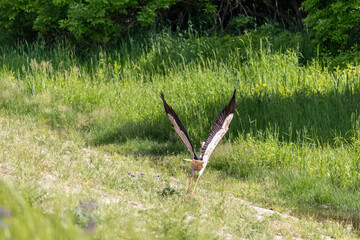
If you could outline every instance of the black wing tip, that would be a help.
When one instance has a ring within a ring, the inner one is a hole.
[[[231,99],[231,102],[234,98],[235,100],[236,90],[237,89],[234,89],[233,95]]]
[[[171,108],[167,103],[165,99],[163,91],[160,91],[160,96],[163,102],[164,108],[165,108],[165,112],[168,114],[172,109]]]
[[[234,89],[233,95],[227,107],[228,107],[229,111],[229,113],[234,113],[235,111],[235,107],[236,103],[235,98],[236,93],[236,89]]]

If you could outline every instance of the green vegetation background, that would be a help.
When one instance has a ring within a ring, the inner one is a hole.
[[[121,160],[114,165],[119,172],[127,172],[127,167],[153,173],[155,169],[170,177],[185,179],[186,169],[178,160],[187,155],[186,149],[174,132],[163,110],[158,91],[163,90],[167,100],[180,116],[197,150],[206,137],[217,116],[229,99],[234,88],[238,91],[236,113],[230,129],[208,167],[208,181],[218,180],[220,184],[203,184],[205,190],[225,193],[297,215],[311,216],[348,222],[356,229],[359,225],[360,197],[359,115],[360,81],[357,29],[359,9],[356,0],[324,4],[319,1],[305,1],[303,6],[308,16],[304,19],[306,30],[299,29],[297,24],[301,19],[293,18],[294,24],[285,28],[281,20],[269,22],[249,16],[239,14],[225,25],[223,21],[214,20],[213,16],[222,16],[219,6],[210,1],[201,1],[205,21],[186,22],[185,29],[172,29],[158,18],[164,8],[172,10],[182,2],[168,1],[150,1],[133,15],[128,15],[132,8],[139,9],[139,1],[130,1],[114,6],[112,1],[69,3],[65,1],[40,2],[0,1],[0,8],[8,14],[0,15],[1,30],[4,43],[0,48],[0,106],[3,114],[18,117],[29,117],[61,137],[69,138],[78,145],[71,148],[74,153],[85,147],[93,147],[113,156],[129,157],[135,161]],[[39,180],[36,172],[49,173],[62,164],[48,166],[50,159],[62,159],[63,149],[53,149],[47,141],[35,139],[31,147],[44,144],[55,157],[43,161],[43,155],[30,152],[26,161],[13,152],[14,158],[9,157],[3,144],[2,158],[8,172],[20,179],[15,181],[21,198],[6,183],[2,183],[1,203],[0,224],[6,218],[10,225],[0,225],[1,236],[20,238],[14,235],[21,227],[23,217],[17,207],[21,206],[28,219],[43,219],[45,225],[56,234],[69,233],[71,237],[82,236],[83,232],[72,225],[87,227],[91,218],[87,212],[72,203],[61,209],[58,197],[52,197],[38,192],[37,188],[27,188],[26,179]],[[82,175],[76,181],[94,182],[108,191],[125,192],[133,188],[102,161],[106,158],[95,158],[96,170],[89,170],[79,164],[56,175],[59,180],[70,181],[71,173]],[[145,211],[138,214],[149,219],[151,227],[144,227],[145,234],[136,235],[139,230],[131,228],[129,238],[146,235],[154,231],[164,238],[190,237],[210,237],[205,234],[195,235],[196,228],[187,225],[184,231],[172,229],[164,232],[163,225],[174,224],[178,218],[163,219],[162,226],[154,223],[159,215]],[[134,198],[150,205],[163,201],[154,190],[154,180],[147,179],[141,188],[134,187]],[[113,226],[114,221],[101,211],[96,221],[100,223],[97,238]],[[166,204],[167,208],[179,200],[178,189],[163,185],[157,191],[175,191]],[[337,20],[321,11],[337,13],[340,18],[354,12],[355,17]],[[231,228],[232,236],[252,236],[243,229]],[[58,212],[50,214],[43,212],[49,210],[44,204],[52,202]],[[30,223],[25,229],[29,234],[39,227]],[[132,224],[125,220],[124,227],[114,227],[121,232]],[[219,216],[212,212],[208,222],[216,221]],[[172,209],[172,213],[182,219],[181,211]],[[115,15],[129,20],[115,22]],[[133,16],[134,24],[129,27],[119,23],[130,23]],[[118,214],[116,219],[124,219],[124,215]],[[331,22],[320,27],[319,22]],[[141,169],[142,159],[148,159]],[[183,211],[195,211],[184,206]],[[199,197],[206,202],[206,194]],[[113,233],[104,237],[120,236]],[[131,219],[140,219],[135,213]]]

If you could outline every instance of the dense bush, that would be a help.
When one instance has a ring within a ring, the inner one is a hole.
[[[324,49],[336,54],[344,50],[355,50],[360,42],[360,4],[359,0],[337,1],[333,0],[329,1],[317,0],[305,0],[302,6],[307,11],[308,15],[305,22],[314,38],[314,43]]]
[[[212,0],[190,1],[176,0],[151,0],[147,1],[135,0],[104,0],[88,1],[54,0],[50,1],[40,0],[33,1],[27,0],[0,0],[0,33],[2,37],[6,36],[10,39],[25,39],[29,40],[36,39],[39,35],[48,40],[52,40],[66,37],[75,38],[79,43],[90,42],[108,43],[118,39],[124,33],[135,26],[149,26],[156,22],[158,26],[170,24],[173,30],[193,28],[200,32],[209,33],[227,30],[237,34],[248,28],[262,24],[269,20],[281,22],[286,26],[301,26],[302,14],[299,10],[300,4],[295,0],[290,1],[260,0],[224,0],[218,1]]]
[[[155,11],[159,9],[166,8],[175,1],[173,0],[163,0],[159,1],[155,0],[146,1],[136,0],[107,0],[85,1],[57,0],[50,1],[40,0],[33,1],[27,0],[0,0],[0,31],[6,34],[11,38],[19,39],[20,38],[33,39],[39,34],[46,38],[52,38],[67,35],[74,36],[79,40],[84,40],[99,42],[106,42],[122,33],[137,23],[141,23],[145,25],[153,22],[155,18]]]

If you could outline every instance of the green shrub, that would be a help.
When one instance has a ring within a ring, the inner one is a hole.
[[[290,4],[285,1],[227,1],[225,5],[222,1],[206,0],[197,1],[193,0],[188,1],[180,0],[163,0],[159,1],[153,0],[146,1],[134,0],[108,0],[86,1],[56,0],[49,1],[41,0],[30,1],[26,0],[1,0],[0,6],[0,41],[18,39],[33,40],[40,37],[53,41],[66,38],[75,39],[79,44],[90,43],[116,43],[122,34],[126,33],[135,26],[140,26],[136,31],[153,30],[156,22],[156,28],[161,28],[170,24],[173,30],[180,30],[196,31],[206,35],[210,33],[225,32],[238,34],[247,29],[252,29],[256,26],[272,21],[280,23],[287,27],[300,26],[302,17],[299,13],[300,4]]]
[[[306,0],[302,5],[304,9],[308,12],[308,16],[306,17],[305,22],[314,38],[314,43],[324,49],[336,54],[344,50],[348,50],[356,48],[360,42],[360,13],[359,0],[339,1]]]
[[[168,7],[175,0],[150,1],[130,0],[132,1],[124,0],[120,1],[116,0],[81,1],[59,0],[48,1],[40,0],[33,1],[25,0],[2,0],[0,3],[0,30],[13,38],[22,38],[33,39],[39,34],[47,38],[55,38],[61,36],[65,33],[75,36],[79,40],[86,41],[107,42],[112,37],[118,36],[126,30],[139,23],[146,25],[154,21],[157,10]]]

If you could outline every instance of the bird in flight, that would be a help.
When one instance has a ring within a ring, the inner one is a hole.
[[[195,170],[199,172],[194,188],[191,194],[193,196],[199,179],[205,169],[205,168],[212,153],[219,142],[228,130],[234,114],[235,110],[235,100],[236,88],[228,105],[223,109],[218,118],[214,124],[206,141],[207,142],[202,142],[201,153],[200,158],[196,155],[188,135],[182,123],[177,115],[173,109],[169,106],[165,100],[163,92],[160,93],[160,96],[163,102],[166,113],[176,132],[180,137],[185,144],[193,159],[183,159],[187,161],[191,161],[192,168],[190,180],[186,195],[187,196],[189,192],[191,184],[192,179],[195,173]]]

